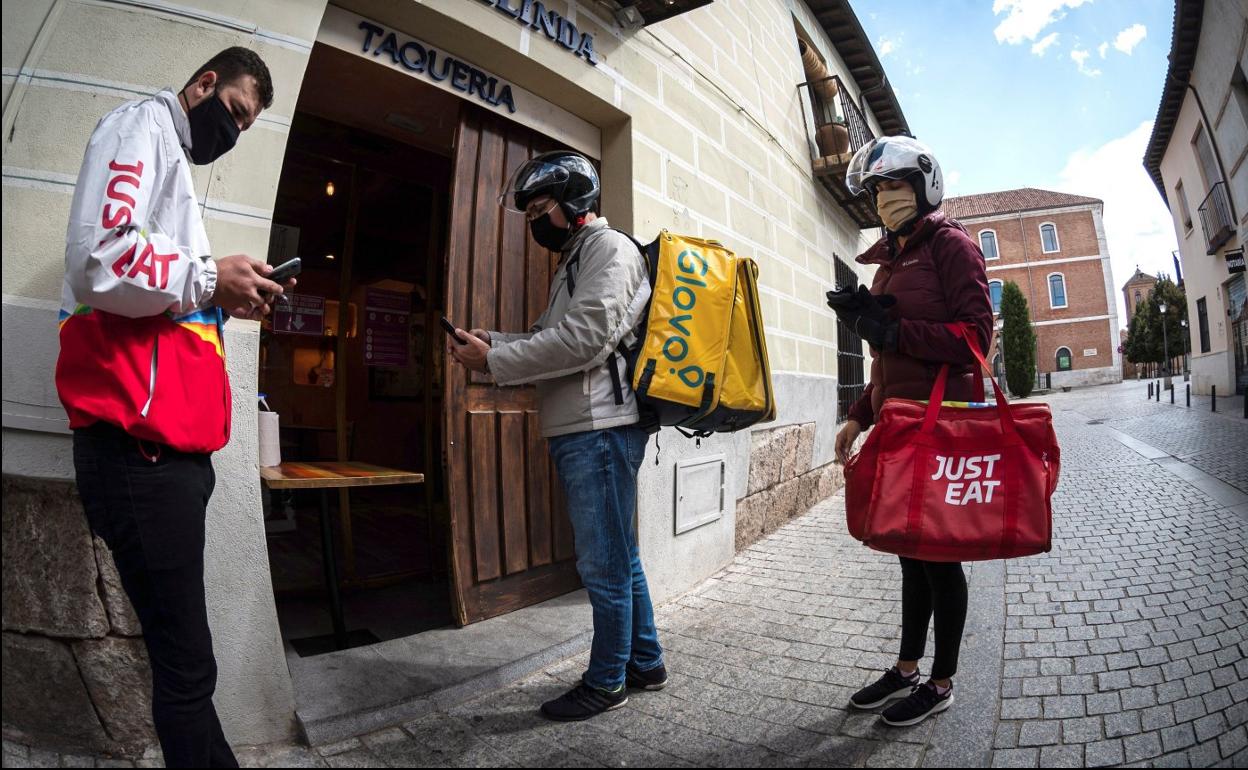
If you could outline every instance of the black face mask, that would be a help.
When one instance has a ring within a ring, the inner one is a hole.
[[[192,142],[190,153],[191,160],[196,164],[201,165],[209,164],[233,148],[240,133],[237,123],[215,92],[212,96],[199,104],[188,112]]]
[[[552,251],[561,251],[566,244],[571,233],[570,228],[561,228],[554,225],[551,221],[549,212],[538,219],[530,221],[529,226],[534,239],[538,244]]]

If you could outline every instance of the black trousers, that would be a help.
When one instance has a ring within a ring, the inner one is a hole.
[[[209,455],[177,452],[164,446],[139,441],[115,427],[99,424],[74,433],[73,449],[78,488],[90,527],[110,547],[124,588],[141,623],[153,675],[152,710],[154,723],[167,767],[239,767],[226,740],[213,705],[217,671],[206,610],[204,586],[205,510],[216,481]]]
[[[958,660],[967,611],[967,585],[961,563],[924,562],[899,556],[903,573],[902,602],[903,623],[899,660],[919,661],[924,655],[929,622],[934,619],[934,659],[930,676],[934,679],[948,679],[956,673]]]

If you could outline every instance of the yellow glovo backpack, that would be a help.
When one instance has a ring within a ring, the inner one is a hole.
[[[673,234],[664,230],[652,244],[640,247],[648,265],[652,293],[648,310],[637,330],[635,346],[623,352],[641,413],[643,427],[675,426],[687,436],[706,437],[715,432],[732,432],[775,419],[776,411],[757,284],[758,267],[753,259],[738,256],[717,241]]]

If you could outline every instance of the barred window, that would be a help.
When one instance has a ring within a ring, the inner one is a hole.
[[[838,320],[837,325],[837,358],[838,402],[837,423],[847,421],[850,407],[860,398],[865,388],[863,341],[853,330]],[[850,266],[839,257],[834,255],[836,283],[840,286],[858,286],[858,278]]]

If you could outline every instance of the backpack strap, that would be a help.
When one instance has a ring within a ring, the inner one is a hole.
[[[610,376],[615,405],[622,405],[624,402],[622,383],[617,363],[619,356],[615,353],[611,353],[606,360],[606,365]]]
[[[579,272],[580,260],[580,247],[578,247],[568,258],[565,268],[566,285],[570,296],[574,294],[575,290],[576,276]]]

